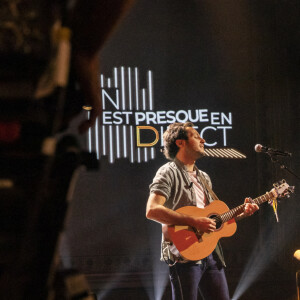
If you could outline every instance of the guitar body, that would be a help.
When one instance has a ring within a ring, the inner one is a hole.
[[[235,233],[237,226],[233,217],[232,219],[224,223],[215,231],[211,233],[199,233],[193,228],[189,226],[182,226],[176,225],[168,226],[168,234],[183,258],[193,261],[196,261],[204,258],[211,254],[215,248],[220,238],[231,236]],[[187,206],[177,209],[176,211],[183,214],[198,217],[211,217],[225,213],[229,210],[228,206],[223,202],[219,200],[215,200],[203,209],[193,206]]]
[[[231,210],[228,207],[225,203],[219,200],[215,200],[203,209],[193,206],[187,206],[179,208],[176,211],[183,214],[198,217],[202,217],[215,218],[217,225],[215,231],[210,233],[201,233],[194,228],[189,226],[182,226],[176,225],[168,226],[166,225],[162,227],[165,240],[173,242],[183,258],[193,261],[201,260],[211,254],[215,248],[220,238],[232,236],[235,233],[237,226],[234,218],[243,212],[246,204],[241,205]],[[290,193],[294,193],[294,187],[288,185],[285,180],[282,180],[278,183],[273,184],[274,188],[269,192],[251,201],[258,205],[259,205],[267,201],[271,202],[278,198],[289,197]]]

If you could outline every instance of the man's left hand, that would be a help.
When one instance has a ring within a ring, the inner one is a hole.
[[[250,216],[259,209],[258,205],[254,203],[253,203],[251,198],[246,198],[244,203],[246,204],[244,209],[244,213],[248,216]]]

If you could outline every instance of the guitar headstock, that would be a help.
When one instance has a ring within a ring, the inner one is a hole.
[[[285,180],[283,179],[277,183],[274,183],[273,185],[276,192],[278,198],[282,198],[287,197],[289,198],[291,193],[295,193],[294,192],[295,187],[293,186],[289,186]]]

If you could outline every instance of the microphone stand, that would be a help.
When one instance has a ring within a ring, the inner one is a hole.
[[[300,177],[296,174],[290,169],[284,165],[282,161],[280,161],[277,157],[278,154],[272,153],[268,153],[268,154],[270,157],[272,162],[275,163],[279,164],[281,169],[283,169],[287,171],[291,174],[295,176],[296,178],[300,180]],[[274,213],[276,218],[277,222],[279,222],[277,211],[277,199],[272,200],[269,204],[273,206]]]
[[[278,159],[276,154],[272,153],[268,153],[268,154],[270,157],[272,162],[275,163],[279,164],[281,169],[284,169],[285,170],[294,176],[299,180],[300,180],[300,178],[297,174],[296,175],[293,171],[283,164],[283,162]]]

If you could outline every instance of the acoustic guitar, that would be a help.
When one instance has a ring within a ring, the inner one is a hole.
[[[237,227],[235,218],[244,211],[245,203],[233,209],[229,210],[228,206],[223,202],[219,200],[215,200],[203,209],[193,206],[187,206],[177,209],[176,211],[183,214],[198,217],[206,217],[214,219],[216,223],[216,231],[209,233],[204,233],[191,226],[171,225],[167,227],[167,234],[178,250],[183,258],[192,261],[196,261],[204,258],[211,254],[215,248],[220,238],[232,236],[236,232]],[[282,198],[289,195],[290,193],[294,192],[294,188],[288,185],[284,179],[277,184],[273,184],[274,188],[269,192],[252,200],[255,204],[260,205],[266,201],[271,202],[277,198]]]

